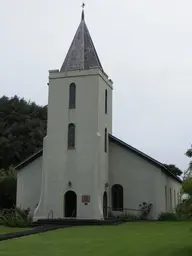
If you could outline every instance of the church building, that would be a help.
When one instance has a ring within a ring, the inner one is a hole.
[[[177,206],[182,181],[167,170],[164,165],[151,157],[113,136],[112,129],[112,105],[113,83],[103,69],[85,21],[83,9],[79,26],[61,68],[49,71],[49,84],[47,134],[43,142],[43,149],[33,155],[17,166],[17,206],[25,209],[30,207],[34,220],[52,218],[62,218],[93,219],[102,220],[112,214],[118,216],[126,213],[139,215],[139,205],[144,202],[151,205],[150,218],[155,220],[161,212],[171,212]]]

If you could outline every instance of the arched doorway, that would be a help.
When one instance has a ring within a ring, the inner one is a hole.
[[[112,186],[112,210],[115,211],[123,211],[124,206],[123,205],[123,188],[120,184],[116,184]]]
[[[103,195],[103,214],[104,218],[107,218],[107,195],[106,190]]]
[[[65,202],[65,217],[76,217],[77,211],[77,197],[75,192],[73,191],[67,191],[65,194],[64,200]]]

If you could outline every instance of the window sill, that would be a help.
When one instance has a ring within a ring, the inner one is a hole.
[[[69,147],[66,149],[71,150],[75,150],[77,148],[73,147]]]

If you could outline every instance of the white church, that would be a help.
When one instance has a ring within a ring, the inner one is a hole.
[[[155,219],[162,212],[171,212],[178,203],[181,185],[181,180],[169,172],[163,164],[112,135],[112,105],[113,83],[104,71],[85,22],[83,9],[80,24],[60,70],[49,70],[49,84],[47,134],[43,142],[43,149],[33,155],[17,166],[17,206],[25,209],[30,207],[34,220],[52,218],[62,218],[93,219],[102,220],[111,214],[118,215],[125,213],[138,214],[139,205],[145,202],[152,205],[150,218]]]

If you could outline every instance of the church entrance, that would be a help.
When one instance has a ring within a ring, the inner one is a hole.
[[[65,204],[65,217],[68,217],[75,218],[77,213],[77,197],[75,192],[73,191],[67,191],[64,198]]]
[[[104,218],[107,218],[108,213],[107,215],[108,212],[107,209],[107,194],[105,190],[103,197],[103,214]]]

